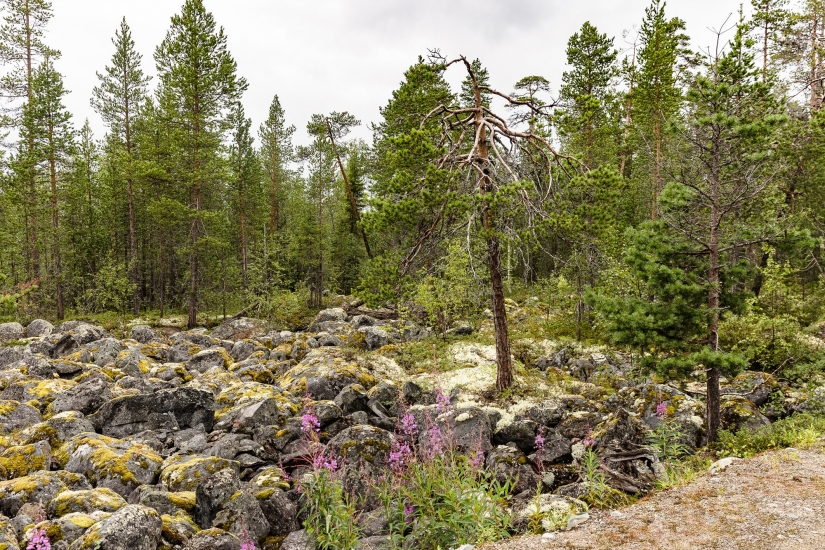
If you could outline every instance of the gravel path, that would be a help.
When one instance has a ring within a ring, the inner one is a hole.
[[[509,541],[483,546],[478,550],[542,550],[563,549],[646,550],[650,549],[777,550],[825,549],[825,456],[822,452],[788,449],[768,453],[749,460],[736,461],[727,469],[715,475],[706,474],[687,485],[658,493],[620,511],[594,513],[590,521],[570,532],[556,533],[552,538],[536,536],[517,537]]]

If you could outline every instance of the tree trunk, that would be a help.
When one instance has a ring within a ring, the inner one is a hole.
[[[356,222],[360,224],[361,218],[354,195],[343,165],[334,139],[329,121],[327,120],[327,125],[328,135],[335,152],[337,161],[346,189],[350,203]],[[360,229],[368,258],[371,260],[373,258],[367,236],[362,226]]]
[[[62,277],[61,254],[59,243],[59,230],[58,207],[56,171],[56,163],[53,139],[53,127],[50,121],[48,129],[50,145],[49,162],[49,166],[51,193],[52,219],[53,237],[53,251],[55,266],[56,298],[57,302],[57,319],[62,321],[64,318],[64,306]]]
[[[31,240],[28,244],[32,267],[32,277],[37,280],[40,276],[40,269],[38,243],[37,212],[37,197],[34,164],[34,136],[30,133],[28,140],[28,154],[30,158],[26,159],[28,184],[29,184],[30,220],[31,230],[30,234]],[[32,29],[30,21],[29,1],[25,1],[25,16],[27,79],[27,99],[30,106],[33,96],[33,64],[32,41]]]
[[[139,317],[140,301],[138,286],[138,269],[135,218],[134,197],[132,165],[132,154],[130,120],[130,106],[128,100],[128,92],[126,92],[125,115],[125,133],[127,154],[128,186],[128,203],[129,225],[130,255],[130,263],[129,267],[130,275],[130,281],[133,286],[132,307],[134,316]]]
[[[502,391],[512,386],[514,381],[513,369],[510,352],[510,346],[500,259],[500,245],[496,230],[494,215],[490,206],[493,191],[492,182],[489,173],[489,154],[486,129],[483,125],[483,111],[481,97],[481,92],[473,75],[476,114],[475,118],[476,130],[479,137],[478,155],[482,170],[480,186],[484,196],[482,210],[484,228],[487,235],[488,261],[490,271],[492,290],[493,314],[496,344],[497,370],[496,386],[498,390]]]
[[[244,208],[243,194],[242,190],[239,194],[239,209],[241,238],[242,266],[242,281],[244,290],[248,289],[248,259],[245,215]]]
[[[709,312],[708,333],[708,345],[711,352],[718,352],[718,333],[720,314],[720,243],[719,226],[723,214],[719,206],[720,190],[720,146],[719,130],[714,130],[713,145],[713,156],[710,180],[710,209],[708,274],[707,278],[709,287],[708,294],[708,308]],[[707,412],[708,442],[712,444],[716,439],[720,424],[720,370],[715,364],[707,367]]]

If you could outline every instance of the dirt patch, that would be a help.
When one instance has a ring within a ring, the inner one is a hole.
[[[591,520],[573,531],[546,536],[525,536],[494,544],[482,546],[479,550],[609,549],[613,550],[682,549],[744,550],[825,549],[825,456],[822,452],[788,449],[768,453],[749,460],[736,461],[727,469],[715,475],[706,474],[687,485],[663,491],[619,511],[591,513]]]

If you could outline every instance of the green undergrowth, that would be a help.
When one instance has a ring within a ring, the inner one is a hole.
[[[744,458],[751,457],[768,450],[792,447],[803,449],[809,449],[821,444],[825,435],[825,415],[797,414],[751,431],[744,429],[735,432],[725,431],[720,432],[718,441],[711,448],[718,457],[734,456]]]

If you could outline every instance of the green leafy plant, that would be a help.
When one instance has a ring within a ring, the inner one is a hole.
[[[333,477],[332,473],[327,469],[319,468],[300,483],[306,494],[306,502],[303,511],[308,515],[304,525],[307,534],[321,550],[353,550],[357,548],[360,531],[356,523],[356,504],[353,499],[345,494],[341,482]]]

